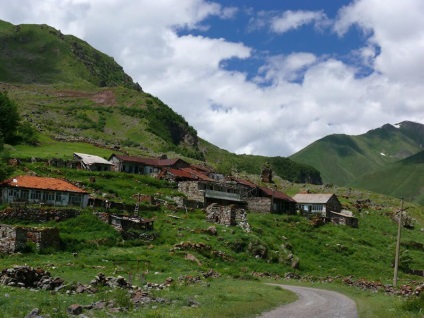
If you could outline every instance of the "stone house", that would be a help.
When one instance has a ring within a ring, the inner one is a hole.
[[[354,217],[351,211],[341,210],[341,212],[340,213],[336,212],[330,212],[329,215],[329,219],[330,217],[332,223],[349,226],[351,227],[358,228],[358,218]]]
[[[79,169],[83,169],[93,171],[111,171],[113,164],[107,160],[101,157],[93,155],[80,153],[74,153],[73,155],[76,168]]]
[[[89,193],[82,189],[64,180],[56,178],[31,176],[24,175],[22,176],[17,176],[6,180],[0,183],[1,199],[3,203],[22,202],[37,203],[41,203],[54,206],[78,206],[82,208],[86,207],[88,202]]]
[[[319,194],[305,193],[297,193],[293,198],[297,203],[298,210],[303,214],[307,216],[311,216],[315,215],[323,217],[330,217],[330,212],[339,212],[342,210],[342,206],[339,200],[335,194],[317,193]]]
[[[223,206],[216,203],[213,203],[206,208],[206,215],[207,221],[212,222],[219,224],[231,226],[235,226],[240,222],[247,222],[247,218],[245,210],[241,209],[234,205],[229,205]]]
[[[18,226],[0,224],[0,253],[13,253],[24,250],[28,242],[34,243],[37,250],[39,251],[51,247],[55,249],[59,249],[60,243],[59,230],[56,228],[33,228]]]
[[[139,174],[158,174],[162,169],[167,168],[179,169],[183,168],[187,168],[191,165],[180,158],[173,159],[169,159],[164,157],[160,158],[148,158],[128,156],[124,155],[112,154],[108,160],[110,162],[114,165],[113,170],[119,172],[123,172]]]
[[[264,187],[258,186],[251,191],[247,200],[247,208],[252,211],[264,213],[291,214],[296,214],[296,201],[292,198],[286,194],[282,192]]]
[[[203,181],[184,181],[178,183],[178,191],[186,195],[189,200],[201,203],[205,206],[207,206],[213,203],[217,203],[224,205],[235,204],[239,206],[246,206],[247,189],[234,182],[226,182],[222,183]]]

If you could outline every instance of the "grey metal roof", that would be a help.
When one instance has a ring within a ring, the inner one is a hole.
[[[310,204],[317,203],[327,203],[334,194],[329,194],[321,193],[317,194],[305,193],[300,193],[293,196],[294,200],[299,203],[312,203]]]
[[[93,155],[80,153],[74,153],[74,155],[78,156],[86,165],[99,164],[113,165],[114,164],[105,159],[101,157]]]

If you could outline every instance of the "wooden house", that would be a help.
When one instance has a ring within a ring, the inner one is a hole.
[[[292,198],[297,202],[297,206],[300,212],[305,215],[309,216],[313,215],[317,215],[323,217],[330,217],[330,212],[339,212],[342,210],[342,206],[340,202],[335,194],[317,193],[319,194],[305,193],[298,193]]]
[[[160,158],[149,158],[137,157],[122,155],[112,154],[108,161],[114,165],[114,170],[120,172],[132,173],[141,174],[158,174],[162,169],[167,168],[179,169],[184,168],[188,168],[190,164],[179,158],[174,159]]]
[[[1,195],[2,202],[6,203],[19,202],[40,203],[57,206],[66,206],[71,205],[83,208],[87,206],[89,195],[89,193],[82,189],[62,179],[44,177],[30,176],[23,175],[8,179],[0,183]]]
[[[251,191],[250,191],[248,199],[248,209],[252,211],[266,213],[290,214],[294,214],[296,211],[296,201],[292,198],[286,194],[282,192],[264,187],[258,186]]]
[[[77,169],[83,169],[93,171],[111,171],[112,166],[113,168],[113,163],[112,163],[105,159],[101,157],[93,155],[80,153],[74,153],[74,161],[76,164]]]

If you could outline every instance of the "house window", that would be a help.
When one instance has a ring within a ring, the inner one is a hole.
[[[312,211],[317,212],[322,212],[323,210],[323,206],[321,205],[316,205],[316,204],[312,206]]]
[[[41,191],[32,191],[31,194],[31,199],[34,200],[40,200],[41,198]]]
[[[80,205],[82,196],[78,194],[70,194],[69,197],[69,204],[74,205]]]
[[[29,195],[29,191],[27,190],[21,190],[21,199],[27,200]]]
[[[66,194],[61,192],[57,192],[56,195],[56,202],[60,202],[64,201],[64,199],[66,195]]]

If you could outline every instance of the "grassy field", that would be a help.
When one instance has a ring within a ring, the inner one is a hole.
[[[360,220],[360,229],[351,229],[330,224],[317,228],[311,227],[308,220],[295,216],[248,214],[252,232],[247,234],[237,227],[232,228],[216,225],[218,235],[208,234],[207,229],[211,224],[206,222],[204,212],[196,210],[191,212],[163,210],[141,212],[144,217],[155,218],[155,232],[158,236],[152,241],[124,241],[115,231],[88,212],[74,219],[43,224],[43,226],[57,226],[60,230],[63,246],[61,251],[50,253],[29,253],[0,256],[3,269],[25,264],[46,269],[55,277],[61,277],[67,283],[77,283],[88,284],[100,272],[108,276],[122,276],[140,287],[147,282],[162,283],[171,276],[175,282],[167,290],[152,291],[153,296],[167,299],[166,304],[152,304],[140,309],[132,308],[129,313],[116,314],[116,317],[252,317],[257,313],[295,299],[290,293],[262,284],[267,281],[256,278],[252,273],[263,273],[275,277],[272,282],[290,283],[294,281],[282,279],[285,273],[292,272],[301,275],[303,283],[309,286],[339,290],[356,300],[361,317],[421,317],[418,313],[404,309],[405,298],[363,291],[343,285],[342,280],[346,276],[390,284],[394,273],[390,265],[393,256],[396,225],[379,214],[363,216]],[[101,290],[93,295],[67,295],[61,292],[31,291],[1,286],[0,300],[3,317],[21,317],[37,306],[54,317],[62,317],[67,306],[76,303],[87,305],[99,300],[115,298],[123,304],[129,303],[126,294],[118,290]],[[200,276],[211,269],[220,274],[219,278],[204,279],[199,283],[191,284],[180,278]],[[300,269],[294,270],[284,261],[287,249],[300,259]],[[175,249],[175,245],[183,242],[202,243],[209,247],[202,250],[190,249]],[[405,231],[403,241],[422,241],[422,234],[417,229]],[[424,267],[422,250],[412,251],[412,268]],[[404,274],[401,270],[399,280],[400,285],[409,283],[419,277]],[[95,317],[106,317],[108,313],[96,310]],[[267,251],[264,257],[255,257],[261,249]],[[334,283],[321,283],[329,277],[333,277]],[[186,257],[192,254],[197,261]],[[73,252],[79,252],[75,258]]]

